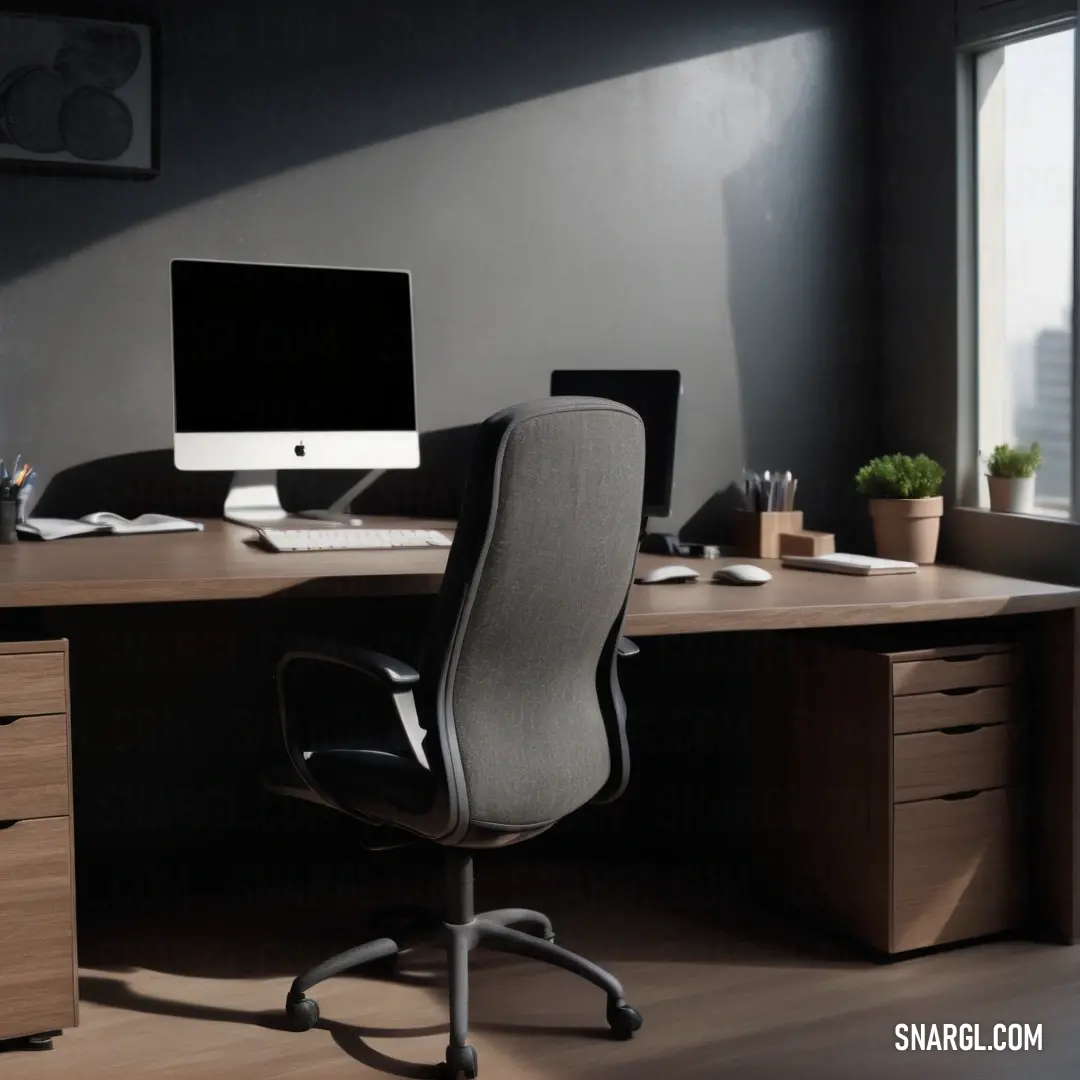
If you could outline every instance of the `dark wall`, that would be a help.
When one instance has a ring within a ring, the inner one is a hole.
[[[928,453],[947,467],[946,496],[952,502],[959,488],[957,472],[959,391],[957,358],[959,323],[957,236],[959,220],[957,197],[958,184],[956,27],[953,3],[936,0],[884,0],[876,23],[879,47],[880,122],[877,129],[881,179],[880,190],[884,438],[889,452]]]
[[[0,175],[0,454],[21,452],[37,465],[41,482],[78,463],[171,445],[168,261],[179,256],[407,267],[414,273],[421,428],[428,431],[469,424],[509,403],[544,394],[553,367],[678,365],[685,379],[672,525],[682,525],[747,466],[797,470],[810,524],[828,528],[863,516],[850,494],[852,472],[877,445],[877,365],[873,344],[869,151],[862,16],[855,1],[549,0],[542,2],[388,0],[384,2],[161,0],[125,8],[160,17],[163,32],[162,175],[149,183]],[[137,510],[168,511],[166,494]],[[109,13],[99,2],[82,13]]]

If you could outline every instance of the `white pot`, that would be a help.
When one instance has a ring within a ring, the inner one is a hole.
[[[1021,478],[1007,478],[988,476],[991,511],[1004,513],[1029,514],[1034,513],[1035,477]]]

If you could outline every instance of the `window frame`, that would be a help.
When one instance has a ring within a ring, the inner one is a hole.
[[[981,399],[979,202],[978,57],[997,48],[1073,28],[1074,34],[1073,234],[1070,335],[1071,339],[1071,464],[1069,512],[1066,519],[1049,513],[1035,513],[1033,519],[1080,525],[1080,291],[1080,0],[1001,0],[989,4],[984,0],[958,0],[958,199],[959,203],[958,258],[960,311],[958,345],[960,395],[961,473],[969,478],[961,504],[984,510],[988,504],[983,490],[980,455]]]
[[[1041,33],[1054,26],[1060,27],[1077,19],[1077,0],[956,0],[957,41],[962,50],[977,49],[981,51],[990,46],[1002,43],[1015,36],[1025,36],[1034,31]]]

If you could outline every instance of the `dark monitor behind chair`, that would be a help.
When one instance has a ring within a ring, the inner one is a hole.
[[[682,390],[681,373],[676,370],[561,370],[551,373],[551,396],[582,396],[604,398],[628,406],[640,415],[644,423],[646,439],[646,455],[643,518],[669,516],[671,511],[679,398]]]

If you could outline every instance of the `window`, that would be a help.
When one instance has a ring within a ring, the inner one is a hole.
[[[1073,364],[1072,317],[1074,286],[1074,233],[1075,31],[1070,28],[991,48],[975,58],[979,423],[979,450],[986,454],[998,443],[1040,443],[1044,458],[1036,484],[1036,511],[1047,516],[1072,517],[1075,414],[1072,398]]]

